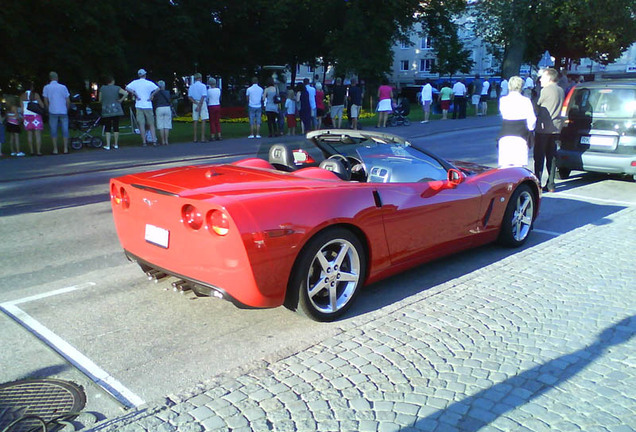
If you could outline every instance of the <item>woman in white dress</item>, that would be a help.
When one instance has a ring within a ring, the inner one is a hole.
[[[528,163],[528,152],[536,122],[536,117],[531,100],[520,93],[524,83],[523,79],[517,76],[512,76],[508,82],[508,87],[509,93],[500,99],[500,110],[503,120],[498,142],[498,163],[499,167],[519,166],[526,166]]]

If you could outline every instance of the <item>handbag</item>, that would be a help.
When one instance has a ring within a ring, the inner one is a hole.
[[[32,93],[31,91],[28,91],[28,102],[26,108],[30,111],[34,113],[43,117],[45,115],[45,111],[44,107],[40,105],[37,101],[33,100]]]
[[[45,112],[44,108],[34,101],[30,101],[27,105],[27,110],[31,111],[38,115],[43,116],[44,116]]]
[[[281,98],[278,89],[276,89],[276,94],[273,98],[273,102],[276,104],[282,103],[281,102]]]

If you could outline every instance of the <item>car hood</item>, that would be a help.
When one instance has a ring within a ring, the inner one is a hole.
[[[475,175],[479,174],[495,169],[495,168],[470,162],[464,161],[458,161],[452,160],[454,161],[450,161],[454,166],[465,172],[465,174],[471,175]]]

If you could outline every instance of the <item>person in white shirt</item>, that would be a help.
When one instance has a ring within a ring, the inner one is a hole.
[[[213,78],[209,78],[208,83],[209,87],[207,91],[207,106],[209,113],[210,135],[210,140],[214,139],[218,141],[222,139],[221,134],[220,120],[221,112],[221,107],[220,103],[221,95],[221,89],[217,87],[217,81]]]
[[[507,96],[509,92],[508,81],[505,77],[501,82],[500,85],[500,97]]]
[[[264,89],[258,85],[258,78],[254,77],[252,80],[252,85],[246,91],[246,96],[248,100],[248,110],[250,126],[250,134],[247,138],[261,138],[260,131],[262,112],[262,98]]]
[[[188,98],[192,104],[193,132],[193,142],[197,142],[197,123],[200,122],[201,136],[201,142],[206,142],[205,131],[205,125],[209,117],[206,100],[207,100],[207,88],[202,82],[202,75],[199,73],[195,73],[194,78],[195,82],[188,88]]]
[[[142,146],[147,146],[146,133],[146,124],[148,124],[153,144],[157,143],[155,125],[155,120],[153,110],[152,100],[159,87],[153,82],[146,79],[147,72],[143,68],[138,70],[138,79],[133,81],[126,86],[126,90],[133,95],[135,99],[136,117],[142,140]]]
[[[487,115],[488,104],[487,103],[489,99],[490,91],[490,84],[487,78],[485,77],[483,81],[481,94],[480,95],[481,115],[485,116],[486,115]]]
[[[532,99],[532,92],[535,86],[535,83],[529,73],[526,77],[525,81],[522,88],[522,94],[527,97],[531,99]]]
[[[316,112],[317,108],[316,103],[316,88],[311,85],[308,78],[305,78],[303,81],[309,95],[309,101],[311,109],[311,125],[312,129],[316,129]]]
[[[453,112],[452,119],[462,119],[466,118],[466,107],[467,103],[466,98],[467,89],[465,83],[461,80],[455,83],[452,88],[453,94]]]
[[[429,121],[431,108],[433,100],[433,93],[432,86],[427,78],[424,85],[422,86],[420,100],[423,108],[424,116],[424,120],[420,123],[428,123]]]
[[[531,144],[532,134],[535,128],[537,119],[533,107],[531,100],[520,93],[524,83],[523,79],[517,76],[512,76],[509,81],[509,94],[501,98],[499,102],[499,108],[503,120],[498,142],[498,163],[499,167],[519,166],[526,166],[528,163],[528,151]]]

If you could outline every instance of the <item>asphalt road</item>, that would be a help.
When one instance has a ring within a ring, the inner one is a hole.
[[[267,310],[241,310],[226,302],[174,293],[168,282],[153,283],[146,280],[137,266],[125,261],[114,230],[108,198],[108,179],[125,173],[179,164],[230,160],[256,152],[257,140],[227,140],[219,145],[191,144],[159,148],[135,148],[119,152],[85,152],[68,156],[0,160],[0,273],[0,305],[6,310],[20,309],[28,323],[46,328],[47,342],[39,341],[30,331],[4,313],[0,317],[3,337],[0,341],[0,383],[35,377],[55,377],[81,383],[88,395],[87,409],[108,418],[123,414],[123,408],[159,400],[167,395],[191,392],[221,375],[236,375],[263,362],[283,358],[338,334],[349,320],[367,316],[370,321],[377,312],[414,295],[514,255],[517,251],[488,246],[424,266],[366,288],[349,315],[339,324],[321,324],[306,320],[282,308]],[[545,194],[535,231],[524,249],[533,248],[553,238],[589,224],[603,225],[607,218],[625,208],[636,206],[636,184],[617,177],[577,173],[570,180],[558,182],[556,194]],[[494,138],[498,130],[496,119],[481,119],[470,128],[452,131],[453,125],[436,125],[438,131],[419,124],[406,128],[395,128],[394,133],[410,134],[415,145],[422,145],[447,158],[467,160],[492,165],[497,162]],[[78,369],[103,373],[119,394],[112,398]],[[51,344],[66,352],[66,343],[81,353],[72,365],[51,348]]]

